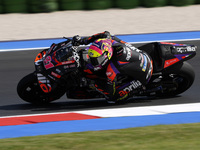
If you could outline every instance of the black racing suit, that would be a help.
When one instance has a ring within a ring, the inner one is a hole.
[[[113,51],[113,55],[111,59],[107,65],[103,69],[99,71],[95,71],[91,66],[90,62],[85,66],[84,71],[88,74],[85,76],[95,75],[99,77],[95,81],[95,85],[96,89],[100,92],[110,101],[115,101],[127,99],[130,95],[133,95],[135,91],[140,90],[142,86],[147,84],[151,76],[153,68],[152,62],[150,56],[144,52],[129,44],[119,39],[115,36],[111,36],[109,32],[105,31],[106,32],[96,34],[89,37],[82,38],[80,44],[82,44],[86,45],[93,42],[98,39],[105,38],[111,38],[112,42]]]

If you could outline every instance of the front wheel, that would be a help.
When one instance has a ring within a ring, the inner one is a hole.
[[[31,73],[29,74],[20,80],[17,86],[17,92],[20,98],[25,101],[33,104],[40,105],[46,104],[57,99],[58,99],[65,94],[65,89],[59,88],[59,87],[53,90],[52,92],[48,93],[44,93],[41,89],[38,83],[37,76],[36,77],[35,73]]]

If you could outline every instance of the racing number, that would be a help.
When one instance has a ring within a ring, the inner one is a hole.
[[[49,56],[47,56],[44,61],[44,65],[46,69],[48,69],[54,67],[53,63],[51,61],[51,57]]]

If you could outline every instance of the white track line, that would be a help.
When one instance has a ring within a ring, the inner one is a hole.
[[[193,103],[189,104],[182,104],[168,105],[152,106],[136,107],[122,108],[104,109],[96,110],[78,111],[76,112],[78,113],[90,115],[102,117],[116,117],[133,116],[138,116],[153,115],[157,115],[173,113],[190,112],[200,112],[200,103]]]
[[[191,103],[187,104],[176,104],[168,105],[150,106],[135,107],[121,108],[104,109],[94,110],[76,111],[72,111],[53,113],[34,114],[26,115],[7,116],[0,117],[1,118],[23,117],[30,116],[48,115],[70,113],[77,113],[94,116],[103,117],[116,117],[135,116],[140,116],[155,115],[159,115],[173,113],[193,112],[200,112],[200,103]]]

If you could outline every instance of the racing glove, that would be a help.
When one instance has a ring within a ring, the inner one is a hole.
[[[75,35],[72,39],[72,45],[74,46],[78,46],[82,44],[83,42],[82,43],[82,39],[79,35]]]
[[[111,36],[109,32],[108,31],[104,31],[106,32],[98,33],[89,37],[86,37],[82,38],[78,35],[74,36],[72,39],[72,45],[75,46],[84,45],[88,45],[88,44],[93,42],[98,39],[103,38],[107,38],[111,39]]]

